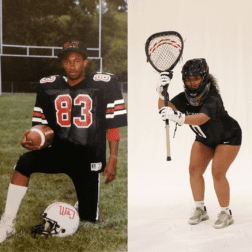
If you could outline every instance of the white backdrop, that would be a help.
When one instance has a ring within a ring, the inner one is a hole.
[[[252,165],[251,158],[252,152],[251,141],[252,117],[251,113],[252,103],[251,71],[252,67],[252,54],[251,50],[252,38],[252,2],[248,0],[178,0],[174,1],[166,0],[147,1],[141,0],[128,0],[129,5],[128,32],[128,71],[129,75],[128,94],[128,112],[129,116],[128,139],[128,175],[129,251],[172,251],[206,251],[252,251]],[[236,159],[230,168],[227,175],[231,189],[231,203],[235,224],[223,230],[215,230],[212,226],[219,212],[219,205],[213,187],[210,166],[204,175],[206,184],[205,201],[210,218],[208,222],[195,226],[190,226],[187,222],[194,206],[189,181],[188,167],[191,147],[195,136],[187,125],[178,128],[174,139],[173,134],[175,125],[170,121],[171,153],[172,161],[166,161],[165,126],[159,115],[157,106],[158,96],[155,90],[158,79],[158,75],[146,60],[144,47],[147,39],[152,33],[170,30],[179,32],[185,40],[183,62],[178,64],[174,70],[174,76],[169,87],[170,99],[184,89],[181,78],[181,70],[184,63],[189,59],[201,57],[206,59],[211,73],[217,78],[224,105],[229,114],[238,121],[243,131],[243,138],[242,147]]]

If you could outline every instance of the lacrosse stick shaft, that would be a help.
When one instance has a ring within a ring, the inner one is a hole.
[[[167,161],[171,161],[170,146],[170,142],[169,127],[169,121],[168,119],[165,121],[166,125],[166,139],[167,155]],[[168,106],[169,96],[168,92],[167,94],[168,85],[165,85],[164,88],[165,104],[166,108]]]

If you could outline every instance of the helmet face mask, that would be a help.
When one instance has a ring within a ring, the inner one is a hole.
[[[43,217],[44,215],[45,214],[41,214],[41,215],[44,219],[42,224],[38,225],[32,227],[32,232],[34,239],[36,236],[37,235],[44,235],[47,239],[50,236],[56,235],[60,232],[57,231],[57,226],[59,227],[55,221],[45,218],[47,217]]]
[[[43,219],[43,224],[37,225],[32,227],[32,234],[34,238],[38,235],[43,235],[47,237],[51,236],[56,237],[62,237],[74,234],[77,230],[79,226],[80,221],[78,213],[74,207],[66,203],[58,202],[54,203],[47,207],[47,208],[41,215]]]
[[[194,59],[187,61],[184,65],[182,69],[182,79],[184,83],[184,87],[185,95],[190,105],[195,106],[199,106],[208,93],[210,89],[209,74],[209,69],[205,59],[201,58],[197,59]],[[186,77],[195,76],[197,76],[200,75],[202,80],[201,81],[200,85],[196,88],[193,89],[189,87],[186,83]]]

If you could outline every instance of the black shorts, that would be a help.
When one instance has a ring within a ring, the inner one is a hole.
[[[229,145],[234,146],[241,145],[242,141],[242,131],[240,130],[238,131],[232,136],[218,143],[206,143],[203,138],[203,140],[202,140],[197,137],[196,136],[196,141],[198,141],[209,147],[212,147],[210,148],[215,149],[218,145],[222,144],[223,145]]]
[[[63,149],[50,147],[52,148],[47,148],[37,151],[33,151],[27,152],[21,155],[16,165],[15,170],[19,172],[26,177],[30,177],[31,174],[36,173],[56,174],[63,173],[68,175],[72,180],[76,191],[79,204],[79,211],[80,219],[95,222],[98,220],[98,216],[99,210],[98,206],[99,202],[100,182],[100,174],[93,170],[97,169],[97,165],[94,167],[93,163],[90,163],[90,156],[77,149]]]

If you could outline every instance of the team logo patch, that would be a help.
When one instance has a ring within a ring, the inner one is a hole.
[[[110,76],[106,74],[95,74],[93,78],[94,81],[100,81],[109,82],[111,80],[111,76]]]
[[[98,171],[102,169],[102,163],[100,162],[98,163],[91,163],[91,171]]]
[[[70,47],[76,47],[77,48],[79,44],[79,41],[73,41],[71,42],[69,41],[64,44],[64,49]]]
[[[66,207],[60,206],[58,207],[60,207],[59,214],[63,216],[65,216],[65,215],[69,217],[71,219],[73,219],[75,215],[75,211],[74,211],[71,209]]]

